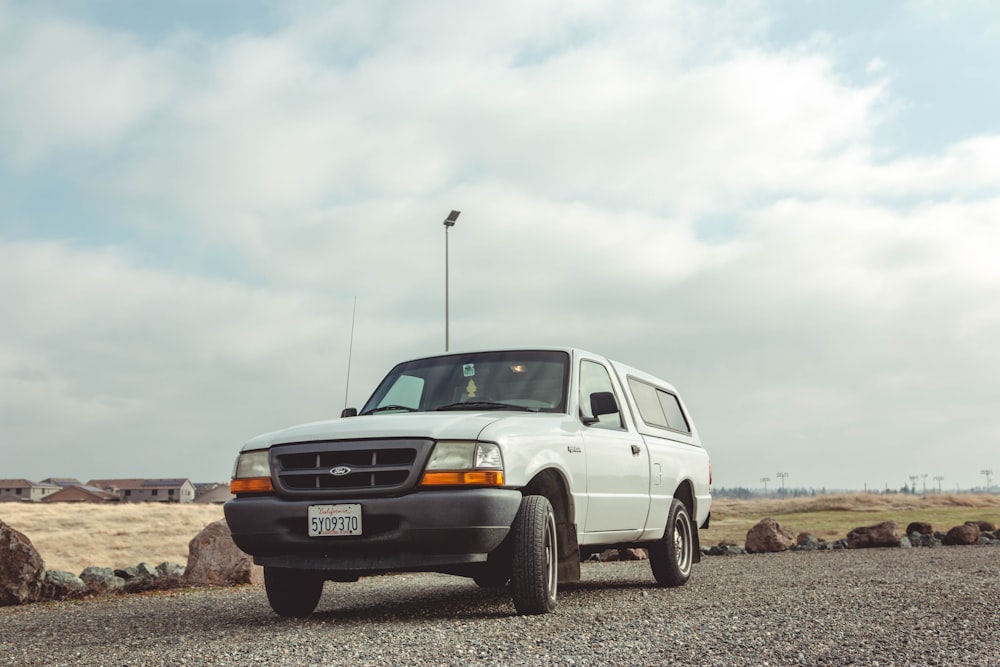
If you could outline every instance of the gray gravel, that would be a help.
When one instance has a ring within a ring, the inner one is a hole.
[[[705,558],[696,568],[690,584],[680,589],[655,589],[647,562],[584,563],[582,583],[561,590],[557,612],[539,617],[517,617],[505,592],[479,590],[470,580],[437,575],[411,574],[363,579],[355,584],[328,583],[317,613],[306,619],[282,619],[271,614],[262,589],[252,587],[177,592],[0,608],[0,663],[11,665],[788,665],[1000,665],[1000,548],[988,546],[797,553]]]

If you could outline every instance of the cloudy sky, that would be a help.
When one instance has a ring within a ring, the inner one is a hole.
[[[985,484],[984,467],[1000,472],[1000,82],[1000,10],[992,0],[918,1],[588,2],[322,2],[81,0],[74,2],[0,0],[0,477],[189,477],[195,481],[225,481],[240,444],[257,433],[338,414],[346,403],[358,406],[394,362],[444,350],[444,218],[453,207],[463,212],[451,235],[451,349],[540,344],[581,346],[664,377],[682,389],[713,460],[716,487],[753,486],[782,470],[794,488],[900,488],[914,475],[942,476],[945,490]],[[357,304],[349,390],[347,376],[354,300]]]

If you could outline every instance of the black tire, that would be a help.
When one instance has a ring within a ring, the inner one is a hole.
[[[296,617],[307,616],[315,610],[321,596],[324,580],[320,577],[313,573],[285,568],[265,567],[264,572],[265,587],[269,603],[274,612],[281,616],[290,617]]]
[[[518,512],[511,527],[512,543],[511,576],[511,589],[514,605],[518,613],[526,615],[544,614],[553,611],[556,606],[558,575],[558,548],[555,516],[549,501],[543,496],[532,495],[523,497]]]
[[[681,501],[674,497],[669,510],[664,536],[648,548],[649,560],[654,577],[660,586],[675,587],[683,585],[689,580],[694,559],[694,544],[693,525],[687,509]]]

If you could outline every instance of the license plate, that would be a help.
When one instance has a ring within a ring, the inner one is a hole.
[[[336,504],[334,505],[313,505],[308,507],[308,536],[313,537],[362,535],[362,516],[360,504]]]

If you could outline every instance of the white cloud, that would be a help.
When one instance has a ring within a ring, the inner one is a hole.
[[[0,112],[6,132],[0,131],[0,141],[6,133],[11,152],[8,157],[19,163],[34,164],[63,149],[105,149],[110,147],[170,97],[173,83],[167,55],[146,49],[132,37],[92,26],[57,20],[32,22],[12,11],[7,11],[8,19],[0,27],[0,96],[5,100]]]

